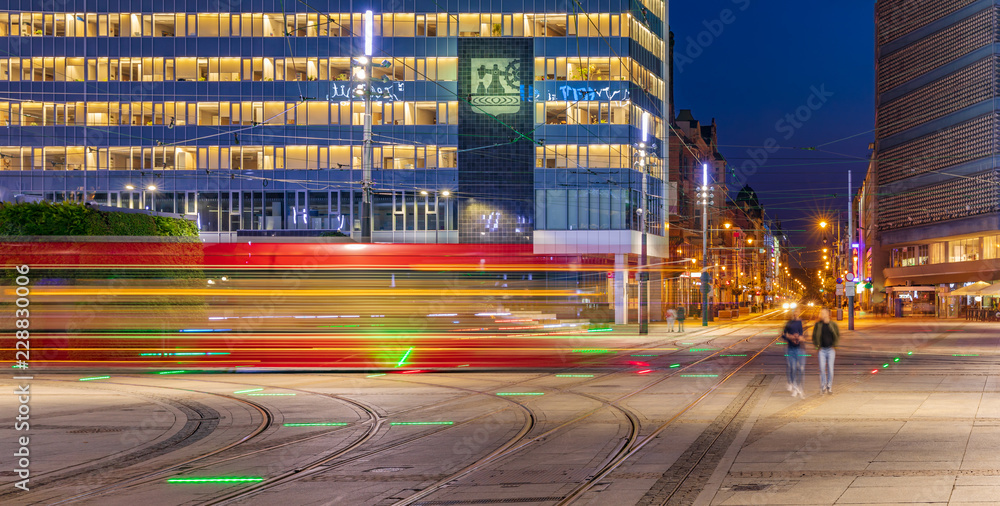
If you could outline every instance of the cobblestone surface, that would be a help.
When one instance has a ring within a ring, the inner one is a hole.
[[[691,504],[704,487],[743,425],[754,407],[760,399],[767,385],[771,380],[769,376],[759,375],[753,378],[697,439],[657,481],[639,502],[638,506],[646,506],[666,504],[673,505]]]

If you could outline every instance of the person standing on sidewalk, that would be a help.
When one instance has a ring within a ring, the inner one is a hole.
[[[668,308],[666,312],[667,332],[675,332],[675,320],[677,315],[675,310],[672,308]]]
[[[684,332],[684,322],[686,318],[686,314],[685,309],[683,305],[677,307],[676,318],[678,325],[679,332]]]
[[[823,308],[820,313],[820,319],[813,327],[813,343],[818,350],[818,359],[820,370],[821,394],[832,394],[832,384],[834,371],[835,349],[839,342],[840,334],[836,322],[831,320],[829,309]]]
[[[803,334],[803,324],[799,316],[799,308],[791,309],[791,317],[783,329],[782,337],[787,344],[786,353],[788,389],[793,397],[805,398],[803,387],[803,381],[805,362],[805,357],[802,352]]]

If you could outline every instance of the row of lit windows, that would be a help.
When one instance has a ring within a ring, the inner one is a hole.
[[[610,144],[572,145],[554,145],[536,146],[536,168],[566,168],[571,169],[580,167],[591,168],[631,168],[638,159],[638,151],[630,145]],[[663,170],[661,159],[657,157],[651,156],[646,158],[650,176],[662,179]]]
[[[225,146],[88,147],[82,146],[23,147],[14,146],[0,147],[0,169],[5,170],[265,170],[361,169],[362,146],[328,145],[271,146],[263,145]],[[630,145],[593,144],[589,145],[550,145],[536,148],[536,168],[630,168],[637,153]],[[395,145],[373,147],[375,168],[400,170],[457,168],[457,147]],[[659,158],[649,157],[647,161],[652,177],[663,178]]]
[[[360,13],[307,14],[257,13],[232,14],[226,13],[183,14],[179,13],[142,14],[134,13],[105,14],[83,13],[24,13],[14,14],[0,13],[0,36],[56,36],[77,37],[92,36],[125,37],[284,37],[354,37],[363,35],[363,19]],[[630,14],[479,14],[426,14],[400,13],[375,15],[373,21],[374,35],[392,37],[443,37],[450,36],[473,37],[578,37],[629,37],[632,18]]]
[[[59,103],[31,102],[19,103],[0,102],[0,126],[164,126],[297,125],[343,125],[364,126],[364,105],[361,101],[349,102],[306,101],[302,102],[265,101],[223,102],[148,102],[81,102]],[[535,103],[536,123],[554,125],[593,125],[606,124],[631,125],[641,129],[642,109],[628,101],[551,101]],[[458,125],[458,102],[410,101],[373,102],[372,125]],[[652,135],[663,138],[662,121],[652,114],[653,122],[650,129]]]
[[[129,81],[284,81],[350,81],[350,58],[282,58],[194,57],[162,58],[158,57],[108,58],[36,57],[26,58],[0,59],[0,81]],[[387,58],[379,61],[390,61],[390,66],[372,68],[374,79],[386,79],[398,81],[425,80],[456,81],[458,58]]]
[[[124,125],[145,126],[164,125],[169,127],[195,125],[201,126],[256,125],[364,125],[364,102],[330,102],[322,101],[290,102],[265,101],[253,102],[138,102],[13,103],[0,102],[0,125],[25,126],[113,126]],[[373,103],[372,120],[373,125],[458,125],[458,102],[407,101]]]
[[[537,57],[535,61],[535,80],[602,81],[631,81],[643,89],[662,100],[664,96],[664,83],[659,77],[631,58],[585,57],[569,57],[547,58]]]
[[[562,125],[591,125],[608,124],[631,125],[641,129],[643,109],[627,101],[550,101],[535,103],[536,115],[535,120],[536,124]],[[650,134],[655,137],[663,138],[662,128],[663,124],[656,114],[650,116],[653,122],[649,130]]]
[[[979,238],[960,239],[926,245],[911,246],[892,249],[890,260],[892,267],[904,267],[934,264],[974,261],[982,259],[995,259],[1000,258],[1000,235],[992,235]]]
[[[127,146],[94,148],[81,146],[57,147],[0,147],[0,170],[270,170],[362,169],[362,146],[324,145],[279,146],[245,145],[196,147],[184,146],[134,147]],[[392,145],[373,147],[374,168],[400,170],[450,168],[457,168],[457,148],[453,147]]]
[[[349,58],[284,58],[194,57],[164,58],[158,57],[108,58],[36,57],[0,59],[0,81],[70,82],[79,81],[118,81],[127,82],[192,81],[226,82],[241,81],[343,81],[345,85],[350,81],[351,63]],[[535,58],[535,80],[630,81],[662,99],[664,84],[660,78],[629,57],[561,57],[559,58]],[[457,81],[458,59],[453,57],[426,58],[389,58],[378,60],[390,65],[373,67],[372,76],[377,81],[413,81],[418,80]]]

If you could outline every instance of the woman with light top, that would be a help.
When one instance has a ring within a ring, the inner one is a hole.
[[[838,326],[830,317],[830,310],[825,308],[820,311],[820,319],[813,327],[813,344],[818,350],[818,359],[820,371],[821,394],[832,394],[832,384],[834,371],[835,349],[839,342],[840,335]]]

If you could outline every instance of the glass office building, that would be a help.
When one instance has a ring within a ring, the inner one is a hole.
[[[533,243],[540,252],[572,245],[583,253],[634,254],[640,214],[646,210],[654,250],[664,234],[663,194],[664,116],[667,110],[663,36],[667,4],[658,0],[546,2],[426,0],[373,2],[181,1],[145,2],[71,0],[50,4],[11,0],[0,18],[0,196],[6,201],[18,194],[195,215],[206,237],[227,240],[251,231],[339,231],[359,237],[361,224],[362,143],[365,101],[353,92],[360,84],[351,60],[363,54],[364,11],[373,10],[374,68],[367,85],[373,95],[373,238],[382,242]],[[647,206],[642,204],[642,172],[637,169],[643,113],[650,113],[650,142],[659,146],[648,154]]]

